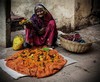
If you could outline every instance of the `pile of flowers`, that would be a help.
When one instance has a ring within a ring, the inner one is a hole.
[[[22,50],[19,51],[15,53],[7,58],[6,58],[5,62],[6,60],[6,65],[10,68],[20,73],[25,74],[31,76],[37,77],[40,78],[44,77],[49,76],[56,73],[62,69],[67,62],[67,60],[59,54],[57,50],[48,48],[46,47],[42,47],[44,48],[38,48],[34,49],[34,48],[29,49],[29,48]]]

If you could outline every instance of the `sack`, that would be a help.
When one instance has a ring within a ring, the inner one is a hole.
[[[13,47],[12,45],[13,50],[18,50],[22,48],[23,47],[24,39],[22,35],[18,35],[14,37],[13,42]]]

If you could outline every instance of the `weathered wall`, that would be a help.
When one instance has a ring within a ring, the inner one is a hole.
[[[100,0],[92,0],[92,4],[91,15],[89,17],[90,22],[92,25],[96,24],[100,24]]]
[[[89,24],[89,21],[87,17],[91,14],[91,7],[92,9],[91,2],[93,0],[76,0],[75,5],[75,27],[76,27],[80,28],[78,27],[83,26]]]
[[[74,8],[75,2],[74,4],[75,0],[12,0],[12,4],[11,7],[12,5],[12,10],[15,14],[29,18],[30,18],[33,13],[34,7],[35,4],[41,2],[39,3],[43,3],[45,6],[51,13],[56,21],[57,25],[58,29],[59,28],[65,25],[69,27],[69,26],[74,27]]]
[[[79,28],[86,25],[94,24],[95,22],[98,23],[97,21],[100,19],[93,17],[95,16],[90,16],[92,11],[94,11],[100,8],[99,4],[99,0],[12,0],[12,10],[15,14],[26,17],[26,18],[30,18],[33,13],[34,7],[35,4],[40,2],[41,4],[42,2],[51,13],[56,21],[57,27],[58,28],[65,27],[67,29],[69,28],[74,29]]]
[[[77,28],[86,27],[86,25],[92,25],[100,23],[100,7],[99,3],[100,5],[100,0],[76,0],[75,3],[75,27]]]

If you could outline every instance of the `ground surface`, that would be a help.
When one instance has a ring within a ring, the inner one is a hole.
[[[6,73],[0,68],[0,82],[100,82],[98,79],[100,78],[100,58],[99,60],[100,54],[100,42],[96,42],[98,43],[93,43],[92,47],[91,48],[88,52],[81,54],[77,54],[70,52],[66,50],[60,46],[56,47],[57,50],[64,55],[69,57],[73,59],[78,61],[77,63],[69,65],[65,67],[59,72],[51,76],[45,78],[41,78],[39,79],[35,77],[26,77],[20,78],[17,80],[14,79]],[[93,25],[95,26],[91,26],[81,30],[78,30],[79,33],[83,36],[88,36],[93,41],[100,40],[100,25]],[[9,48],[4,48],[0,47],[0,59],[5,58],[17,51],[13,51],[11,47]],[[12,40],[13,38],[16,34],[23,34],[24,36],[24,32],[23,30],[21,31],[12,32]]]

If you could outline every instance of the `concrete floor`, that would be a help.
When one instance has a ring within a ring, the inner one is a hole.
[[[56,48],[59,52],[66,56],[78,61],[77,63],[69,65],[65,67],[59,72],[51,76],[45,78],[41,78],[39,79],[35,77],[26,77],[20,78],[16,80],[11,77],[0,68],[0,82],[100,82],[99,80],[100,76],[100,62],[99,58],[100,52],[100,42],[96,42],[98,43],[93,43],[92,47],[91,48],[88,52],[81,54],[77,54],[69,52],[61,47],[60,45],[57,47]],[[78,30],[79,33],[84,36],[87,36],[93,40],[91,41],[100,40],[100,25],[93,25],[95,26],[91,26],[81,30]],[[4,48],[0,47],[0,60],[1,58],[5,58],[7,57],[15,52],[17,51],[13,51],[11,47],[9,48]],[[15,35],[21,33],[25,34],[24,33],[23,31],[12,33],[12,40],[14,36]]]

